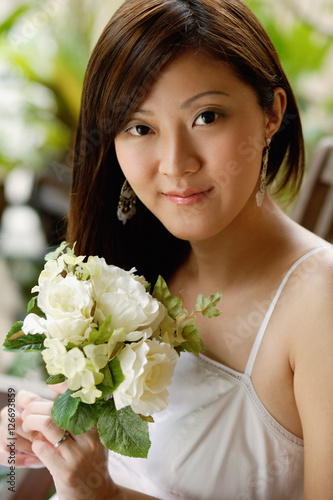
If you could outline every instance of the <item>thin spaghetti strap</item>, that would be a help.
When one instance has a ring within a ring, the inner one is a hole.
[[[318,247],[308,252],[296,261],[291,267],[284,277],[269,307],[264,318],[257,335],[252,348],[246,367],[245,372],[246,375],[251,376],[256,358],[264,335],[267,327],[279,298],[290,276],[297,267],[302,262],[312,255],[323,249],[328,247],[324,246],[322,247]]]

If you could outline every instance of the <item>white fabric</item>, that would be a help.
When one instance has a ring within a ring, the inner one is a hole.
[[[171,391],[171,402],[166,410],[154,416],[156,422],[150,425],[151,447],[148,459],[132,459],[109,453],[110,472],[114,480],[125,486],[165,500],[181,498],[188,500],[299,500],[303,498],[302,488],[303,478],[303,442],[289,433],[274,420],[262,405],[255,392],[250,379],[247,375],[234,371],[203,356],[199,358],[185,352],[177,366]]]

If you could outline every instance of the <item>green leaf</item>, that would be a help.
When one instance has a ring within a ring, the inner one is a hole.
[[[57,375],[50,375],[45,382],[48,385],[52,385],[64,382],[66,379],[66,378],[63,374],[59,374]]]
[[[105,384],[104,383],[104,379],[103,382],[97,385],[96,387],[100,392],[101,390],[102,394],[97,400],[98,401],[103,400],[108,396],[110,396],[113,392],[113,388]]]
[[[35,307],[37,299],[38,299],[38,296],[35,296],[31,298],[29,302],[27,307],[27,311],[28,313]]]
[[[89,344],[94,344],[98,337],[99,337],[100,333],[100,331],[98,329],[94,328],[90,331],[88,339]]]
[[[86,432],[92,428],[95,424],[97,422],[99,409],[97,404],[87,404],[80,402],[77,408],[75,413],[70,420],[68,425],[68,429],[71,433],[75,435],[82,434]]]
[[[111,315],[107,318],[106,318],[102,325],[99,328],[99,336],[96,341],[96,344],[100,344],[105,343],[110,339],[112,332],[111,327]]]
[[[117,357],[114,357],[107,365],[111,380],[113,391],[117,389],[121,383],[125,380],[125,377],[122,371],[120,363]]]
[[[25,335],[22,331],[23,322],[18,320],[13,326],[7,336],[3,344],[2,349],[8,352],[15,352],[20,351],[29,352],[40,351],[44,350],[44,342],[45,338],[46,338],[44,334],[29,334]]]
[[[77,409],[79,402],[78,398],[71,397],[71,393],[75,392],[69,389],[59,396],[55,401],[52,408],[51,413],[53,419],[56,424],[64,430],[68,429],[69,422],[75,413]]]
[[[121,455],[138,458],[147,458],[149,449],[151,444],[149,437],[148,423],[143,421],[129,406],[117,411],[113,399],[110,399],[103,404],[97,422],[97,426],[101,442],[107,448]]]
[[[111,322],[111,316],[109,316],[98,329],[92,329],[89,335],[88,340],[90,344],[94,343],[98,345],[98,344],[102,344],[107,342],[110,338],[113,332],[110,328]]]
[[[200,337],[198,327],[195,325],[188,325],[184,327],[182,333],[183,337],[187,340],[179,346],[174,349],[178,352],[187,351],[199,356],[199,353],[205,351],[205,347]]]
[[[13,11],[8,18],[3,21],[0,25],[0,35],[4,33],[6,33],[12,29],[12,28],[19,20],[30,8],[28,5],[22,5]]]
[[[181,297],[171,296],[170,292],[164,279],[160,276],[159,276],[154,287],[153,291],[152,296],[161,302],[167,309],[169,315],[175,320],[178,313],[179,314],[182,308],[182,304],[183,302]]]
[[[83,348],[84,347],[92,343],[88,341],[90,340],[86,340],[86,341],[79,343],[68,342],[65,347],[66,347],[67,351],[68,350],[72,349],[76,347],[82,350]]]
[[[203,316],[209,318],[213,318],[219,316],[222,312],[215,307],[221,299],[222,292],[218,292],[211,295],[207,298],[200,294],[199,295],[196,302],[196,311],[201,312]]]
[[[104,398],[109,395],[113,393],[125,379],[121,368],[120,363],[117,357],[115,357],[108,363],[109,364],[100,371],[104,374],[104,378],[101,384],[97,385],[96,388],[102,392],[102,396],[98,399]]]
[[[24,321],[17,321],[12,327],[8,333],[6,337],[6,339],[8,339],[15,334],[20,332],[23,334],[22,330],[23,322]]]

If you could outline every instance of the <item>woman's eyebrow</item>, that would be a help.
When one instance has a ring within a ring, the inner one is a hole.
[[[190,98],[183,103],[182,103],[180,107],[181,109],[185,109],[189,107],[193,102],[202,97],[209,95],[218,95],[231,96],[227,93],[222,91],[213,90],[211,91],[206,91],[196,95]]]
[[[211,90],[213,91],[206,91],[198,94],[188,99],[180,105],[180,109],[184,109],[188,108],[191,104],[202,97],[209,95],[222,95],[230,97],[230,96],[227,92],[215,90]],[[134,111],[134,114],[138,113],[147,115],[152,116],[155,114],[152,111],[146,110],[142,108],[139,108]]]
[[[155,114],[152,111],[146,110],[142,108],[140,108],[136,109],[133,113],[134,114],[138,113],[143,114],[150,115],[148,116],[152,116]]]

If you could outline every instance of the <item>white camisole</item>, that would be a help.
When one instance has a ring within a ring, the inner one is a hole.
[[[244,373],[238,372],[202,355],[198,358],[188,353],[182,353],[176,368],[170,391],[170,404],[166,410],[154,415],[155,424],[150,424],[151,448],[147,459],[134,459],[109,452],[109,468],[113,480],[126,487],[163,500],[185,499],[190,500],[303,500],[303,474],[304,454],[303,441],[289,432],[276,421],[260,401],[252,384],[251,375],[260,345],[277,302],[289,277],[302,261],[323,248],[319,247],[309,252],[293,265],[285,276],[275,295],[257,335]]]

